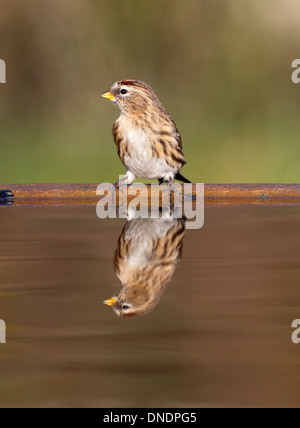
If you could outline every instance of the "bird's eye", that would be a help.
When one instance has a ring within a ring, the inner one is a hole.
[[[123,95],[127,94],[129,92],[125,89],[121,89],[120,93]]]
[[[122,311],[123,310],[125,311],[129,309],[129,306],[127,305],[123,305],[122,307]]]

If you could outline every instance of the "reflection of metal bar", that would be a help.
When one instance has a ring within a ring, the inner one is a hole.
[[[4,206],[9,206],[13,205],[14,202],[11,200],[1,199],[0,197],[0,204],[1,206],[6,205]]]
[[[205,187],[205,206],[231,206],[254,205],[268,206],[269,205],[300,205],[300,184],[214,184],[207,184]],[[81,206],[88,205],[92,206],[96,205],[100,198],[96,194],[97,184],[33,184],[31,185],[12,185],[10,187],[15,196],[14,206],[24,206],[28,205],[35,206]],[[151,193],[148,186],[148,194],[143,195],[147,201]],[[135,185],[133,184],[131,188],[131,195]],[[158,185],[153,189],[159,191]],[[195,189],[193,189],[193,196],[195,196]],[[128,201],[134,198],[129,196]]]

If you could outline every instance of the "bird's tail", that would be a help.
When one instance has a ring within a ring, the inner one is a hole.
[[[178,172],[174,177],[174,179],[181,181],[185,183],[191,183],[191,181],[190,181]]]

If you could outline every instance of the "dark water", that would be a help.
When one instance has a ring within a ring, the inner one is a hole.
[[[194,231],[189,229],[177,242],[179,252],[183,238],[182,260],[170,258],[170,276],[175,275],[157,290],[158,278],[146,288],[156,294],[158,302],[147,315],[123,318],[101,303],[120,289],[120,281],[116,275],[112,261],[125,220],[98,220],[94,208],[32,208],[0,207],[0,316],[7,324],[7,344],[0,344],[0,406],[93,406],[102,407],[197,406],[300,406],[300,345],[291,343],[292,321],[300,317],[300,209],[296,207],[207,208],[204,229]],[[156,240],[157,248],[167,232],[162,230]]]

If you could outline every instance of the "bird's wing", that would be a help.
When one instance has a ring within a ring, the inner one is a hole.
[[[125,142],[122,137],[120,130],[120,126],[117,119],[117,121],[114,123],[112,131],[114,141],[116,145],[118,154],[120,159],[122,163],[126,166],[125,163],[124,159],[128,148]]]
[[[118,147],[119,143],[119,126],[118,121],[116,121],[113,126],[112,132],[114,141],[117,147]]]
[[[182,140],[181,135],[174,121],[172,119],[172,121],[174,125],[174,137],[178,144],[178,145],[182,151]]]
[[[153,143],[152,149],[152,153],[153,157],[164,159],[170,166],[176,168],[180,168],[186,163],[184,155],[182,151],[180,134],[175,133],[173,132],[163,132],[156,137]]]

